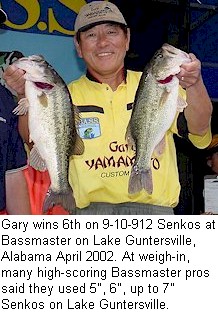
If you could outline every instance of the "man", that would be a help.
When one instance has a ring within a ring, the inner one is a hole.
[[[131,167],[130,161],[134,156],[134,152],[128,149],[125,137],[126,130],[131,114],[132,105],[141,75],[141,73],[124,69],[124,58],[129,48],[130,36],[130,31],[122,14],[114,4],[106,1],[92,1],[81,8],[75,23],[75,44],[79,57],[83,58],[87,66],[87,74],[69,84],[69,88],[74,104],[78,106],[81,113],[81,121],[77,129],[85,144],[85,153],[80,156],[74,156],[70,162],[69,180],[73,189],[77,205],[76,214],[173,214],[173,209],[178,203],[180,188],[176,164],[176,155],[173,138],[173,131],[171,131],[169,141],[170,145],[161,156],[159,160],[160,166],[167,165],[162,176],[159,170],[152,170],[156,182],[152,196],[143,191],[130,196],[128,192],[128,184]],[[200,148],[204,148],[208,146],[211,140],[210,121],[212,110],[212,105],[201,76],[201,65],[194,55],[190,54],[191,62],[181,66],[181,70],[178,76],[182,88],[186,88],[186,98],[188,105],[178,119],[176,133],[190,138],[194,145]],[[17,91],[21,97],[24,92],[24,85],[23,72],[11,65],[4,74],[8,84]],[[27,134],[23,126],[23,137]],[[170,176],[170,170],[177,173]]]
[[[27,160],[22,140],[18,133],[17,126],[18,118],[12,112],[16,105],[12,95],[6,88],[0,85],[0,161],[0,214],[31,214],[29,199],[26,182],[22,170],[26,165]],[[6,19],[6,15],[4,11],[0,9],[0,23],[3,23]]]

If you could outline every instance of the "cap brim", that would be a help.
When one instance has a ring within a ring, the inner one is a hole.
[[[7,16],[5,12],[1,9],[0,10],[0,24],[4,23],[7,19]]]
[[[104,20],[100,21],[94,22],[80,28],[79,28],[77,32],[83,32],[89,29],[91,29],[91,28],[101,24],[114,24],[124,26],[128,27],[126,26],[128,25],[119,22],[108,20]]]

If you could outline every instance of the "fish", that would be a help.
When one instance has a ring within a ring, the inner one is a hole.
[[[135,152],[135,157],[133,165],[131,169],[128,187],[128,193],[131,194],[137,193],[144,189],[149,194],[153,194],[153,185],[151,165],[152,154],[155,152],[159,155],[163,153],[165,146],[165,134],[171,126],[178,111],[183,111],[187,104],[185,100],[179,96],[179,80],[176,76],[180,71],[180,67],[183,63],[187,63],[191,61],[189,55],[185,52],[165,42],[154,54],[143,70],[135,96],[131,115],[126,132],[126,139],[129,145]]]
[[[16,67],[25,71],[25,98],[21,99],[13,112],[18,115],[23,115],[28,113],[29,143],[34,143],[29,155],[29,165],[37,170],[42,171],[48,170],[51,182],[43,204],[43,213],[46,213],[51,208],[56,205],[60,205],[67,210],[70,214],[74,213],[76,205],[73,190],[70,185],[68,180],[69,160],[72,155],[82,155],[84,152],[84,143],[78,134],[76,128],[77,123],[80,122],[80,115],[78,110],[74,104],[66,84],[63,79],[52,66],[45,59],[42,55],[31,55],[27,57],[21,57],[13,62]]]

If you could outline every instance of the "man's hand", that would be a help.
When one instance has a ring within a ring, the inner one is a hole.
[[[12,64],[7,67],[3,74],[3,78],[4,78],[8,86],[12,89],[17,92],[18,97],[23,97],[25,93],[25,79],[24,77],[25,71],[22,70],[17,68],[16,66]]]
[[[194,54],[191,53],[189,54],[191,61],[190,63],[185,63],[181,65],[181,70],[177,77],[180,81],[180,85],[184,88],[186,88],[186,89],[193,85],[198,81],[200,80],[201,76],[201,63],[196,57]]]

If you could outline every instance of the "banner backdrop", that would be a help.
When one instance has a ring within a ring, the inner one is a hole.
[[[32,33],[54,35],[70,35],[70,36],[74,35],[74,25],[75,19],[80,8],[85,4],[91,1],[77,0],[35,0],[4,0],[0,2],[2,7],[8,15],[8,20],[5,24],[5,29],[9,29],[19,31],[23,31]]]
[[[1,0],[0,6],[7,13],[8,19],[0,29],[1,47],[0,51],[9,51],[18,50],[27,56],[33,54],[42,54],[46,59],[58,72],[67,83],[74,79],[78,78],[85,70],[85,66],[82,60],[78,58],[73,44],[74,24],[79,9],[86,3],[92,1],[76,0],[5,0]]]

